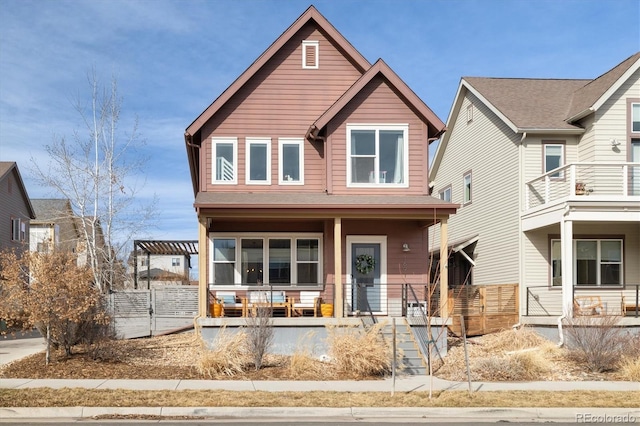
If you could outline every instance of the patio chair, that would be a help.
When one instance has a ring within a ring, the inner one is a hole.
[[[574,314],[578,316],[582,316],[605,315],[606,313],[602,302],[600,296],[579,296],[574,298]]]
[[[291,303],[285,292],[280,290],[274,291],[267,290],[263,291],[254,291],[248,292],[248,307],[252,309],[262,306],[271,308],[274,313],[282,310],[283,315],[288,317],[291,316]]]
[[[222,316],[235,316],[237,317],[242,316],[242,317],[246,316],[247,310],[246,299],[239,299],[236,295],[236,291],[216,291],[216,298],[221,302],[222,306]]]
[[[294,301],[292,305],[292,310],[294,315],[303,316],[306,314],[310,314],[312,313],[314,317],[318,317],[320,313],[320,307],[322,300],[320,296],[320,291],[300,291],[299,302]]]

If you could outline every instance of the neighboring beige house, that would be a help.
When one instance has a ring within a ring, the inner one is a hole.
[[[73,212],[69,199],[30,199],[36,214],[36,219],[32,221],[30,232],[30,251],[44,252],[48,252],[56,248],[62,249],[76,253],[78,251],[79,235],[75,214]]]
[[[449,277],[453,284],[492,284],[519,283],[521,323],[555,324],[559,315],[571,315],[582,308],[585,300],[597,301],[595,311],[617,314],[634,308],[640,277],[640,53],[636,53],[595,80],[462,77],[448,120],[447,130],[437,150],[430,174],[434,195],[462,206],[449,222]],[[431,228],[431,247],[438,249],[438,226]],[[638,320],[625,317],[626,322]]]
[[[17,165],[15,162],[0,162],[0,250],[16,250],[20,252],[28,249],[29,243],[30,222],[36,217]]]
[[[412,284],[424,289],[429,279],[428,225],[446,221],[458,206],[429,196],[428,167],[428,145],[441,136],[445,125],[381,59],[371,65],[312,5],[186,129],[185,138],[199,224],[200,316],[209,316],[208,295],[232,292],[237,302],[255,289],[273,289],[299,301],[312,292],[333,306],[336,318],[368,312],[374,315],[401,315],[407,306],[403,285]]]

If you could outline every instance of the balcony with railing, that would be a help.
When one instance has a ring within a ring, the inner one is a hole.
[[[587,163],[571,163],[548,172],[532,180],[525,183],[525,210],[542,208],[566,201],[600,201],[604,202],[619,201],[640,201],[640,163],[624,162],[591,162]]]

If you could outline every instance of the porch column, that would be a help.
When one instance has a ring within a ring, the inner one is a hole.
[[[199,317],[206,317],[208,312],[207,299],[208,288],[207,269],[208,246],[207,245],[207,226],[206,228],[207,219],[203,217],[199,217],[198,236],[198,254],[199,292]]]
[[[560,223],[561,227],[561,257],[562,289],[562,312],[564,316],[572,317],[573,313],[573,302],[574,298],[573,279],[573,226],[573,222],[570,220],[566,220],[563,218]]]
[[[342,256],[341,243],[342,239],[341,222],[341,218],[337,217],[334,220],[334,284],[335,300],[334,313],[336,318],[342,318],[344,315],[343,308],[344,304],[344,300],[342,280]]]
[[[442,218],[440,224],[440,267],[439,265],[440,273],[440,318],[448,318],[448,243],[448,218]]]

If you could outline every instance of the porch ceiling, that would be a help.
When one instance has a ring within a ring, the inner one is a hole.
[[[420,219],[420,220],[439,219],[454,214],[459,206],[456,204],[448,203],[434,197],[415,195],[410,196],[396,195],[331,195],[323,193],[278,193],[274,192],[256,193],[209,193],[201,192],[196,197],[195,206],[199,213],[220,216],[241,215],[245,217],[259,216],[264,217],[296,217],[315,218],[334,217]]]

